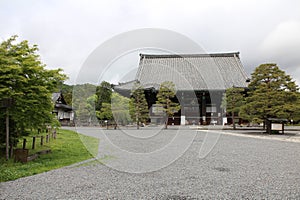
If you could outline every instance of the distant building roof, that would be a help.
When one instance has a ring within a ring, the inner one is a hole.
[[[66,101],[65,101],[63,96],[61,92],[55,92],[57,93],[52,93],[52,101],[55,105],[55,108],[61,108],[69,110],[73,110],[73,108],[71,106],[67,105]]]
[[[55,92],[57,93],[52,93],[52,102],[55,103],[61,96],[61,92]]]
[[[126,83],[122,83],[114,88],[118,90],[131,90],[134,82],[139,81],[144,88],[153,88],[158,89],[160,84],[165,81],[172,81],[175,85],[177,90],[222,90],[233,87],[247,87],[247,75],[240,60],[239,52],[232,53],[201,54],[187,54],[173,55],[169,54],[163,55],[154,55],[140,54],[140,58],[139,67],[136,76],[135,81],[132,81]]]

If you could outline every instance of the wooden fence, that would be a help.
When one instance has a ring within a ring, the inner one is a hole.
[[[28,142],[26,138],[24,138],[23,141],[22,148],[20,149],[16,149],[14,153],[15,155],[15,161],[17,161],[25,163],[32,160],[36,159],[39,155],[44,154],[50,153],[51,151],[51,149],[42,150],[31,155],[29,155],[29,150],[26,146]],[[49,143],[51,139],[56,139],[56,130],[52,130],[54,131],[49,131],[45,132],[48,134],[39,136],[33,136],[32,139],[32,143],[31,148],[32,150],[36,148],[37,142],[39,138],[40,142],[40,146],[42,146],[46,143]]]

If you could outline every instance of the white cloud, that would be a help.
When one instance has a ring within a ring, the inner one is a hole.
[[[298,84],[300,80],[300,59],[299,55],[300,49],[300,21],[291,20],[287,21],[281,23],[266,37],[260,48],[261,55],[262,54],[268,62],[274,62],[278,64],[281,68],[285,70],[293,76],[297,80]]]
[[[43,61],[51,68],[62,67],[71,79],[71,84],[75,80],[80,67],[91,52],[103,42],[120,33],[134,29],[143,28],[160,28],[173,30],[185,35],[200,44],[209,52],[217,52],[240,51],[242,59],[247,71],[251,72],[253,68],[262,62],[270,60],[278,62],[289,69],[293,69],[300,64],[296,53],[299,45],[300,1],[296,0],[276,0],[271,2],[267,0],[247,0],[243,1],[235,0],[155,0],[151,1],[129,0],[113,0],[109,1],[97,0],[86,1],[80,0],[57,0],[45,1],[31,0],[27,1],[19,0],[12,1],[8,0],[0,0],[0,37],[5,39],[14,34],[18,34],[21,39],[27,39],[32,44],[38,44]]]
[[[298,21],[289,21],[281,23],[267,36],[267,37],[263,42],[261,48],[262,53],[265,55],[273,57],[278,57],[276,56],[282,57],[286,57],[294,59],[299,59],[299,55],[300,54],[296,53],[300,51],[300,22]]]

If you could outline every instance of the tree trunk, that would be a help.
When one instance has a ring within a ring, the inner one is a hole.
[[[6,116],[6,160],[10,159],[9,158],[9,111],[7,107]]]
[[[235,119],[234,112],[232,112],[232,116],[233,124],[233,130],[237,130],[236,129]]]
[[[168,127],[168,115],[165,121],[165,129],[169,128]]]
[[[264,123],[266,127],[266,130],[267,134],[271,134],[271,122],[267,120],[265,120]]]
[[[139,113],[136,113],[136,117],[137,129],[139,129],[139,117],[140,119]],[[136,109],[137,111],[137,108]]]

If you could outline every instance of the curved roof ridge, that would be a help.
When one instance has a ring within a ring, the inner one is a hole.
[[[203,53],[195,54],[197,53],[189,54],[146,54],[140,53],[140,57],[141,59],[144,58],[178,58],[183,57],[181,58],[198,57],[236,57],[234,56],[239,57],[240,52],[230,52],[226,53],[206,53],[208,54]]]

